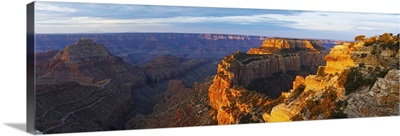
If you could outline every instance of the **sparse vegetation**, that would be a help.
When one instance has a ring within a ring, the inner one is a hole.
[[[357,41],[363,41],[364,40],[366,36],[364,35],[358,35],[360,36],[356,36],[354,40]]]
[[[371,72],[373,72],[373,67],[370,67],[369,65],[368,70],[369,74]]]
[[[234,58],[240,61],[241,61],[248,58],[250,55],[247,54],[243,52],[236,52],[238,53],[234,54]]]
[[[220,72],[216,74],[218,75],[216,76],[220,77],[225,80],[230,80],[230,79],[227,74],[226,76],[223,72]]]
[[[237,91],[226,94],[230,104],[222,108],[236,119],[240,123],[250,123],[261,122],[261,116],[253,113],[262,113],[271,114],[271,110],[276,106],[280,104],[301,111],[290,119],[294,121],[299,120],[330,119],[348,118],[348,116],[344,111],[347,105],[345,100],[339,100],[339,97],[342,98],[342,91],[336,89],[345,87],[345,95],[349,95],[354,92],[363,88],[368,89],[380,78],[384,77],[387,73],[389,68],[393,68],[392,63],[398,52],[393,50],[399,50],[398,41],[399,37],[396,37],[389,33],[386,33],[379,36],[375,36],[367,39],[364,35],[360,35],[354,38],[355,42],[345,44],[353,51],[351,56],[357,67],[349,68],[345,68],[341,73],[324,73],[324,67],[320,67],[316,73],[317,77],[326,80],[332,78],[337,78],[337,82],[339,86],[329,84],[325,87],[317,91],[310,91],[304,92],[305,86],[303,83],[296,88],[295,87],[290,95],[280,95],[269,95],[261,91],[268,90],[270,94],[272,89],[279,90],[266,85],[274,84],[274,86],[282,84],[283,81],[275,82],[265,82],[267,78],[262,78],[252,81],[250,85],[243,87],[233,86],[230,91]],[[245,53],[237,52],[232,57],[235,63],[233,64],[247,64],[264,58],[260,55],[253,54],[251,55]],[[294,49],[283,49],[278,51],[273,55],[264,55],[272,58],[278,58],[291,56],[293,51],[303,51],[294,47]],[[236,72],[244,69],[232,69]],[[260,86],[265,87],[260,90],[254,88],[261,88]],[[364,47],[359,46],[364,42]],[[275,81],[279,78],[272,78]],[[316,67],[312,69],[316,71]]]
[[[293,121],[299,121],[304,120],[301,115],[302,114],[298,114],[294,116],[290,119]]]
[[[293,99],[299,96],[304,90],[306,86],[302,84],[298,86],[292,93],[290,99]]]
[[[376,69],[369,73],[371,75],[364,74],[361,72],[365,69],[364,68],[363,66],[362,68],[360,63],[360,67],[354,67],[350,69],[350,72],[347,77],[347,80],[344,86],[346,91],[345,94],[348,95],[352,93],[362,86],[367,86],[371,87],[376,81],[378,78],[382,78],[383,77],[387,74],[388,70],[381,70],[380,68],[376,68]]]
[[[233,56],[234,57],[227,57],[223,58],[227,61],[226,62],[232,63],[235,59],[236,60],[241,63],[245,65],[251,63],[251,62],[265,59],[267,59],[270,57],[267,55],[252,54],[248,54],[243,52],[235,52]]]
[[[393,36],[392,38],[393,34],[391,33],[385,33],[381,35],[380,36],[378,39],[378,41],[385,44],[392,43],[393,43]]]
[[[335,111],[331,113],[329,118],[334,119],[348,118],[348,115],[346,113],[345,114],[343,110],[338,110],[340,111]]]
[[[302,51],[308,51],[311,49],[305,48],[300,48],[296,47],[294,48],[284,48],[279,50],[278,53],[283,54],[292,54]]]
[[[325,90],[327,91],[323,92],[322,97],[319,99],[310,99],[306,100],[306,104],[304,109],[302,111],[303,115],[307,115],[310,120],[312,120],[320,118],[328,118],[334,110],[335,108],[335,102],[337,98],[337,92],[334,90]]]
[[[246,114],[242,117],[240,118],[239,123],[242,124],[254,123],[258,123],[258,121],[253,119],[253,116],[249,113]]]
[[[368,47],[369,46],[375,46],[379,45],[379,47],[380,47],[384,50],[388,49],[393,50],[399,50],[399,34],[395,36],[394,37],[392,33],[385,33],[379,36],[380,37],[375,36],[370,38],[364,38],[364,46]],[[371,50],[371,54],[375,55],[377,53],[374,50],[376,50],[376,48],[374,48],[373,52]],[[360,39],[359,37],[358,39]]]
[[[335,106],[335,110],[332,112],[331,113],[329,118],[331,119],[335,119],[348,118],[348,116],[345,112],[344,114],[344,109],[347,105],[347,102],[345,101],[339,101],[337,102],[336,102]]]
[[[244,123],[254,123],[259,122],[262,117],[261,114],[256,114],[263,112],[267,110],[266,103],[267,105],[268,101],[273,101],[264,95],[260,93],[254,91],[250,91],[241,86],[233,86],[232,89],[226,90],[227,92],[226,96],[230,102],[230,105],[226,106],[223,106],[222,109],[236,118],[241,124]],[[245,106],[246,111],[243,110],[244,106]],[[234,95],[234,94],[238,94],[239,95]],[[247,111],[250,109],[250,112]]]
[[[343,112],[343,110],[338,110],[340,111],[335,111],[331,113],[330,118],[333,119],[339,119],[348,118],[346,113]]]
[[[284,96],[281,95],[281,96],[273,100],[271,101],[273,102],[271,102],[262,108],[262,111],[264,111],[269,114],[270,114],[271,111],[273,107],[279,104],[284,102],[285,100]]]
[[[317,76],[324,76],[325,74],[324,69],[325,71],[325,67],[319,67],[317,71]]]
[[[372,55],[376,55],[377,53],[375,49],[374,48],[371,52]]]
[[[361,56],[361,58],[366,58],[367,56],[367,54],[366,53],[362,53]]]
[[[372,38],[368,38],[364,40],[364,46],[368,46],[366,47],[373,45],[376,41],[376,37],[370,37]]]

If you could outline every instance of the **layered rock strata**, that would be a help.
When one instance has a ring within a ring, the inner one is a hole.
[[[45,133],[79,132],[86,131],[124,129],[124,124],[130,117],[134,115],[134,108],[132,92],[131,88],[142,86],[145,84],[146,80],[145,74],[137,67],[133,67],[122,60],[122,58],[112,56],[106,48],[102,45],[94,42],[89,39],[81,39],[73,45],[68,46],[63,50],[57,53],[51,59],[43,56],[43,60],[48,59],[47,61],[40,62],[37,66],[36,98],[37,102],[36,109],[36,126],[39,131]]]
[[[248,53],[237,52],[224,58],[218,66],[218,70],[213,82],[209,89],[209,95],[213,108],[218,111],[217,117],[219,124],[239,123],[240,118],[226,111],[233,110],[228,107],[234,108],[236,106],[230,106],[234,103],[242,103],[249,106],[246,102],[231,102],[227,96],[231,94],[234,98],[242,96],[243,91],[237,88],[233,89],[235,86],[239,87],[245,87],[247,86],[256,79],[267,78],[275,73],[281,72],[285,73],[289,71],[303,71],[302,67],[317,67],[326,63],[323,61],[325,51],[319,43],[315,41],[301,40],[271,39],[266,39],[261,48],[257,48],[250,49]],[[255,105],[264,105],[265,103],[253,104]],[[249,110],[243,113],[253,113]],[[288,90],[280,90],[284,92]],[[244,110],[242,107],[238,109]],[[242,114],[238,116],[246,116]],[[265,101],[267,103],[271,103]]]
[[[399,54],[398,37],[388,34],[384,34],[378,37],[373,37],[354,42],[342,43],[333,47],[325,58],[326,62],[325,66],[321,65],[317,70],[315,75],[301,76],[297,76],[293,82],[291,91],[283,92],[280,97],[273,99],[266,97],[245,88],[244,84],[249,78],[245,75],[240,73],[247,70],[242,68],[255,61],[263,60],[264,58],[252,55],[236,53],[227,57],[220,63],[218,71],[209,90],[209,96],[213,107],[217,112],[217,119],[219,124],[229,124],[240,123],[244,120],[254,122],[268,122],[340,118],[355,117],[386,116],[399,115],[399,93],[398,84]],[[271,40],[265,42],[264,46],[259,49],[253,49],[250,53],[257,54],[261,54],[272,55],[278,52],[291,52],[285,49],[290,48],[290,42],[283,40]],[[257,96],[257,102],[251,102],[246,94],[250,93],[255,94],[249,96]],[[281,70],[289,69],[283,63],[279,63]],[[315,51],[305,44],[301,47],[305,47],[310,51]],[[250,74],[251,76],[264,74],[260,73]],[[247,80],[239,80],[244,77]],[[251,73],[259,69],[254,69]]]
[[[200,83],[196,82],[193,88],[185,87],[182,81],[178,80],[171,80],[169,81],[167,90],[163,93],[163,98],[160,102],[156,104],[152,113],[147,115],[140,114],[130,120],[126,124],[127,129],[154,128],[176,127],[199,126],[209,125],[213,125],[217,124],[213,117],[215,113],[209,105],[209,100],[207,96],[208,88],[211,83],[211,78],[204,80],[204,83]]]
[[[349,96],[347,108],[345,109],[345,113],[347,113],[349,117],[367,117],[390,116],[398,116],[399,114],[400,103],[399,102],[399,89],[400,70],[392,69],[387,74],[384,78],[379,78],[371,88],[367,87],[360,88],[358,92],[354,93]]]

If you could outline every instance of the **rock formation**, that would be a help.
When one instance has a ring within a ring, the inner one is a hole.
[[[146,80],[145,74],[137,68],[131,66],[122,60],[122,58],[112,56],[107,49],[103,45],[95,43],[89,39],[82,38],[73,45],[67,46],[66,48],[56,54],[44,67],[40,67],[42,75],[38,75],[39,79],[39,84],[46,83],[53,83],[69,81],[74,81],[80,84],[89,86],[93,85],[97,82],[103,80],[104,77],[112,77],[116,76],[122,80],[128,80],[136,85],[143,85]],[[127,73],[132,75],[126,75]]]
[[[330,113],[335,107],[335,102],[338,97],[343,95],[344,85],[348,71],[346,68],[354,66],[354,64],[351,60],[350,56],[351,50],[355,50],[352,48],[348,48],[349,44],[345,44],[343,45],[336,45],[325,58],[326,62],[326,66],[320,66],[318,70],[316,75],[311,75],[304,77],[297,77],[294,83],[293,89],[286,93],[281,94],[283,95],[286,101],[291,101],[288,103],[281,103],[273,107],[271,111],[263,114],[263,119],[267,122],[287,121],[298,120],[325,119],[330,117]]]
[[[196,59],[188,60],[182,57],[179,57],[168,54],[169,55],[164,55],[156,58],[154,59],[150,62],[145,64],[144,67],[147,76],[149,81],[156,83],[174,78],[175,77],[181,76],[181,75],[189,72],[189,71],[206,63],[208,63],[207,60],[203,59]]]
[[[266,122],[300,120],[338,118],[355,117],[384,116],[399,115],[399,90],[398,84],[399,80],[398,75],[399,54],[398,41],[394,35],[391,40],[387,41],[376,37],[372,37],[364,41],[353,42],[335,46],[325,58],[327,65],[320,67],[316,75],[311,75],[306,77],[303,83],[301,78],[296,79],[297,84],[302,84],[304,89],[297,98],[292,100],[288,103],[283,103],[274,107],[270,113],[263,114],[263,117]],[[287,98],[296,93],[292,90],[288,93],[282,93]],[[366,43],[371,39],[379,39],[372,42],[372,46]]]
[[[214,113],[215,113],[209,105],[208,101],[209,102],[207,94],[208,90],[207,90],[212,81],[210,77],[202,83],[196,82],[193,88],[189,88],[184,85],[182,81],[178,80],[171,80],[169,81],[167,90],[164,92],[163,99],[155,106],[153,111],[151,114],[145,115],[140,114],[133,118],[125,124],[127,129],[152,128],[179,127],[196,126],[213,125],[217,124],[215,120],[212,119]]]
[[[261,47],[257,48],[244,47],[249,49],[248,53],[229,51],[234,53],[225,57],[217,64],[215,58],[209,59],[198,57],[210,53],[216,55],[211,57],[221,56],[225,53],[218,54],[232,43],[249,40],[254,40],[254,37],[204,34],[205,35],[193,34],[182,35],[168,34],[131,34],[144,38],[138,52],[131,50],[133,54],[147,52],[154,56],[138,65],[125,62],[123,58],[114,56],[114,52],[125,57],[130,55],[118,51],[112,44],[112,52],[105,46],[88,39],[83,38],[59,51],[36,53],[36,96],[37,100],[36,125],[38,130],[45,133],[76,132],[100,130],[111,130],[189,126],[287,121],[356,117],[387,116],[399,115],[399,79],[400,75],[399,64],[399,37],[389,34],[385,34],[352,42],[345,42],[333,47],[328,55],[319,40],[312,40],[272,38],[264,39],[258,36],[257,40],[264,40]],[[191,52],[194,54],[178,54],[174,47],[165,46],[159,42],[167,39],[174,41],[182,49],[178,51]],[[191,38],[196,37],[201,40],[195,41],[208,46],[206,47],[180,45],[188,42],[178,38]],[[211,46],[216,43],[228,45],[223,47]],[[205,77],[216,74],[212,79]]]
[[[37,78],[37,127],[41,132],[48,133],[92,131],[95,130],[106,130],[125,129],[125,123],[135,117],[137,113],[146,115],[151,113],[155,104],[159,103],[168,87],[169,80],[174,79],[183,80],[183,85],[197,88],[195,83],[203,80],[208,76],[215,74],[216,64],[213,60],[201,59],[189,59],[172,55],[163,55],[141,66],[135,66],[125,62],[122,58],[116,57],[110,53],[106,47],[89,39],[83,38],[73,44],[60,51],[52,51],[36,54],[37,60],[36,72]],[[195,91],[189,95],[196,95]],[[204,120],[205,114],[202,115]]]
[[[132,88],[134,94],[135,108],[138,112],[145,114],[149,114],[152,112],[154,105],[162,99],[162,95],[167,88],[168,88],[169,80],[181,80],[185,85],[192,88],[195,82],[201,82],[208,76],[214,75],[217,65],[215,61],[206,59],[187,59],[183,57],[174,56],[169,54],[158,57],[154,59],[148,63],[144,64],[141,68],[145,74],[147,78],[146,85],[138,88]]]
[[[95,43],[88,39],[81,39],[73,45],[68,46],[63,50],[58,52],[49,60],[45,61],[45,58],[49,59],[49,57],[44,57],[42,62],[37,65],[37,70],[40,71],[37,75],[36,90],[37,106],[36,111],[36,126],[38,130],[44,133],[77,132],[101,130],[124,129],[124,124],[130,116],[134,116],[134,108],[133,99],[131,88],[145,85],[146,79],[145,74],[137,68],[133,67],[122,60],[122,58],[112,56],[102,44]]]
[[[392,69],[387,74],[384,78],[378,78],[377,80],[371,88],[367,87],[363,87],[357,92],[350,94],[348,101],[347,100],[348,104],[344,112],[348,114],[349,117],[366,117],[389,116],[398,116],[399,114],[400,103],[399,102],[399,86],[400,70]]]
[[[239,97],[244,92],[237,89],[233,89],[235,86],[246,87],[257,79],[267,78],[274,74],[279,72],[286,73],[290,71],[300,72],[302,71],[306,71],[304,75],[309,74],[314,70],[310,69],[304,69],[304,67],[310,68],[311,67],[317,67],[326,63],[323,61],[325,49],[317,41],[313,41],[293,39],[288,40],[286,39],[268,39],[263,42],[263,47],[250,49],[249,53],[236,52],[233,54],[224,58],[218,66],[218,70],[213,82],[209,90],[209,96],[214,109],[218,111],[218,120],[219,124],[237,123],[240,117],[235,117],[226,110],[233,110],[225,107],[230,107],[234,103],[242,103],[237,101],[235,102],[228,101],[227,95],[231,93],[233,97]],[[274,91],[280,93],[288,90],[264,90],[266,93]],[[289,83],[284,86],[291,86]],[[243,112],[247,114],[251,112]],[[295,74],[292,80],[293,81]]]
[[[265,39],[269,38],[271,37],[259,36],[233,35],[221,34],[200,34],[178,33],[111,33],[107,34],[56,34],[58,35],[50,34],[36,34],[36,52],[46,52],[52,50],[61,50],[65,48],[65,46],[73,44],[82,37],[87,37],[98,43],[102,43],[109,50],[112,55],[123,58],[126,62],[140,65],[149,62],[155,58],[163,55],[170,54],[177,56],[184,56],[189,59],[217,59],[219,60],[225,56],[237,51],[245,52],[252,48],[259,47]],[[333,40],[323,40],[322,43],[325,48],[330,47],[337,41]]]
[[[218,67],[218,72],[214,79],[213,83],[209,89],[209,95],[212,106],[217,112],[217,116],[218,124],[230,124],[239,123],[243,120],[254,122],[268,122],[323,119],[336,118],[399,115],[399,91],[398,82],[399,56],[398,37],[386,34],[384,34],[379,37],[373,37],[360,41],[339,44],[333,47],[325,58],[326,62],[325,66],[319,66],[315,75],[301,76],[297,76],[293,82],[291,91],[283,92],[280,97],[272,99],[264,96],[245,87],[246,83],[253,77],[268,75],[268,71],[273,71],[274,68],[282,71],[295,69],[303,63],[297,64],[290,60],[294,56],[290,56],[286,59],[280,59],[282,63],[270,63],[279,65],[277,67],[269,66],[267,70],[259,64],[250,73],[246,66],[261,60],[266,60],[272,58],[267,56],[273,56],[279,60],[280,56],[275,53],[287,52],[292,47],[291,43],[301,43],[301,46],[292,46],[298,51],[302,47],[311,52],[317,52],[318,48],[313,49],[309,46],[313,42],[290,42],[282,39],[266,40],[261,48],[249,50],[253,54],[236,53],[230,56],[224,58]],[[249,96],[257,96],[257,102],[252,102],[253,99],[244,94],[253,93]],[[287,65],[283,62],[293,63],[293,65]],[[243,74],[245,70],[249,75]],[[390,37],[385,39],[382,37]],[[305,59],[297,59],[300,61]]]
[[[108,34],[61,34],[57,35],[47,34],[38,34],[36,37],[37,52],[45,52],[51,50],[60,50],[65,48],[65,45],[70,45],[74,43],[82,37],[87,37],[98,43],[103,43],[106,48],[114,55],[122,58],[127,62],[135,64],[142,64],[147,63],[157,57],[164,55],[171,54],[175,56],[184,56],[190,59],[219,59],[236,51],[247,51],[249,48],[259,46],[266,37],[262,36],[229,35],[221,34],[200,34],[178,33],[112,33]]]
[[[248,54],[271,54],[276,51],[278,51],[284,49],[289,49],[306,50],[318,52],[327,50],[323,48],[321,40],[314,40],[296,39],[276,38],[269,38],[264,41],[263,42],[260,48],[251,48],[248,52]]]

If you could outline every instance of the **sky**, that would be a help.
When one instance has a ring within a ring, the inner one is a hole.
[[[340,40],[353,40],[355,36],[360,35],[372,36],[382,34],[386,32],[396,34],[400,33],[400,14],[349,13],[343,12],[326,12],[310,11],[288,10],[245,9],[241,8],[216,8],[194,7],[160,6],[137,5],[127,4],[111,4],[77,3],[47,2],[42,1],[36,2],[35,15],[35,29],[36,33],[99,33],[152,32],[197,33],[234,34],[245,35],[268,36],[299,38],[333,39]]]

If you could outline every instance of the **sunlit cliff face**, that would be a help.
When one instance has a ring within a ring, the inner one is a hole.
[[[283,94],[287,100],[294,93],[294,89],[298,88],[298,86],[303,85],[305,86],[303,94],[299,95],[297,99],[292,100],[289,104],[282,103],[272,108],[271,113],[263,113],[263,119],[268,122],[292,121],[295,116],[302,114],[301,111],[308,107],[306,101],[308,100],[310,101],[319,100],[321,96],[331,90],[335,91],[335,95],[343,97],[344,84],[346,81],[346,77],[348,73],[348,68],[354,66],[354,61],[351,59],[350,54],[353,49],[354,48],[349,46],[351,45],[346,43],[347,44],[339,45],[335,46],[325,58],[327,65],[325,66],[320,66],[318,70],[317,75],[310,75],[303,78],[299,76],[295,79],[292,91]],[[332,110],[334,107],[334,100],[331,102],[327,101],[320,106],[324,106],[325,110]],[[322,113],[320,118],[327,118],[327,114]],[[313,119],[318,119],[316,118],[310,118]]]
[[[323,95],[328,88],[335,88],[335,95],[342,96],[344,88],[345,78],[347,73],[346,69],[350,67],[354,66],[354,62],[351,58],[350,54],[353,49],[348,43],[342,45],[338,45],[334,48],[331,51],[325,58],[327,62],[327,66],[321,66],[318,71],[319,75],[311,75],[304,77],[298,76],[293,83],[293,88],[290,92],[281,94],[285,101],[290,100],[290,104],[284,103],[278,104],[271,109],[269,113],[264,111],[262,117],[265,122],[291,121],[293,117],[301,113],[306,105],[305,101],[313,99],[316,95],[318,97]],[[237,118],[222,108],[223,107],[227,107],[233,102],[226,97],[229,93],[234,93],[230,90],[231,86],[231,81],[235,75],[227,70],[225,69],[232,64],[222,60],[218,70],[223,76],[216,76],[209,90],[209,95],[214,108],[218,110],[218,115],[217,117],[219,124],[226,124],[237,123]],[[305,87],[303,91],[308,93],[300,94],[294,94],[294,90],[298,88],[300,85]],[[324,106],[327,110],[334,108],[334,101],[330,102],[326,101]],[[241,109],[244,113],[248,113],[248,110]],[[265,105],[267,105],[271,102],[266,102]],[[292,98],[296,96],[296,100]],[[233,103],[237,104],[237,101]],[[249,91],[244,89],[243,89],[245,91]]]
[[[324,70],[324,73],[331,74],[333,74],[337,72],[341,72],[346,68],[355,66],[354,65],[354,61],[351,57],[351,52],[354,51],[354,45],[353,45],[349,43],[345,43],[342,45],[337,45],[332,48],[330,53],[325,57],[326,63],[327,63]]]
[[[224,58],[218,66],[218,71],[209,90],[209,95],[212,106],[217,112],[217,119],[219,124],[227,124],[240,123],[240,120],[244,120],[243,116],[251,114],[251,119],[256,122],[263,122],[261,115],[269,107],[278,103],[273,100],[266,97],[256,92],[247,90],[242,86],[247,86],[253,79],[270,77],[269,76],[277,72],[300,71],[302,66],[316,66],[326,64],[323,60],[324,54],[320,53],[326,50],[318,50],[313,46],[322,48],[322,43],[315,41],[292,39],[267,39],[260,48],[251,48],[247,54],[238,52]],[[247,93],[254,93],[254,97],[260,95],[256,101],[250,102],[252,98],[247,98]],[[275,52],[285,48],[285,52]]]
[[[217,111],[217,119],[219,124],[224,124],[241,123],[246,114],[251,114],[252,121],[260,121],[256,119],[262,118],[262,122],[276,122],[285,121],[322,119],[335,118],[345,116],[342,110],[346,108],[346,113],[349,113],[348,117],[382,116],[393,115],[399,109],[398,94],[398,85],[392,84],[393,80],[399,80],[391,78],[378,80],[379,82],[373,81],[379,78],[383,78],[382,72],[391,70],[398,71],[399,55],[400,50],[396,46],[399,42],[390,37],[388,42],[381,37],[379,38],[375,37],[348,43],[342,43],[333,47],[328,55],[325,56],[326,65],[319,65],[318,71],[314,74],[303,77],[298,75],[293,82],[293,86],[291,90],[287,92],[283,92],[279,98],[273,99],[265,97],[259,97],[259,102],[252,103],[250,98],[245,98],[243,94],[250,92],[255,92],[242,87],[237,87],[236,79],[245,76],[234,73],[231,69],[236,69],[235,65],[241,64],[233,55],[222,60],[218,69],[218,73],[214,79],[214,83],[210,86],[209,91],[210,102]],[[260,48],[253,48],[249,50],[248,54],[261,54],[266,55],[295,47],[302,47],[312,52],[318,53],[311,42],[307,41],[293,41],[281,39],[267,39]],[[350,74],[354,74],[354,69],[361,69],[361,78],[374,78],[374,80],[368,80],[370,85],[361,85],[361,88],[347,88],[353,90],[346,90],[346,84]],[[390,100],[395,100],[391,97],[397,96],[397,101],[390,101],[391,103],[383,106],[382,111],[370,112],[365,112],[366,108],[362,109],[358,109],[355,105],[359,105],[358,101],[366,101],[362,107],[370,107],[369,109],[377,108],[381,100],[386,100],[390,95]],[[384,86],[386,93],[381,93],[376,97],[365,96],[376,93],[372,91],[368,91],[373,84],[372,90],[376,90],[377,86]],[[350,98],[349,105],[354,107],[347,107],[341,103],[346,103]],[[348,91],[358,92],[352,95],[348,95]],[[387,77],[394,77],[396,72],[388,72],[393,74]],[[306,60],[313,57],[308,57],[300,60]],[[299,43],[293,47],[293,42]],[[246,106],[252,108],[237,108]],[[356,91],[364,88],[365,91]],[[240,103],[240,106],[231,106]],[[260,110],[254,110],[256,106]],[[285,60],[280,63],[284,64]],[[261,117],[257,115],[261,113]],[[379,77],[374,76],[379,75]]]
[[[248,54],[271,54],[277,51],[284,49],[305,49],[311,51],[319,52],[314,46],[318,47],[322,47],[322,45],[321,41],[313,40],[293,39],[273,38],[268,38],[270,39],[266,39],[262,44],[261,47],[257,48],[251,48],[248,52]]]

